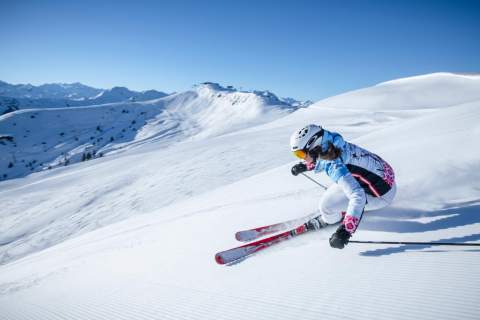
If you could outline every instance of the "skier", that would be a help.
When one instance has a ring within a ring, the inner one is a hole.
[[[291,150],[295,156],[304,161],[294,165],[291,170],[292,174],[296,176],[301,173],[313,170],[316,174],[323,171],[337,184],[332,184],[327,190],[320,201],[319,206],[320,215],[309,222],[309,228],[318,229],[328,224],[333,224],[344,220],[329,240],[331,247],[343,249],[360,223],[364,210],[374,210],[382,208],[388,205],[392,202],[396,192],[396,188],[394,172],[391,166],[377,155],[344,140],[340,134],[326,130],[319,126],[311,124],[292,134],[290,141]]]

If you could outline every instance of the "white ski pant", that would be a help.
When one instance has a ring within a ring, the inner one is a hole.
[[[326,223],[331,224],[339,222],[342,218],[342,212],[346,212],[349,205],[350,200],[341,186],[337,184],[333,184],[327,189],[319,203],[319,210],[322,218]],[[395,182],[389,192],[380,197],[374,197],[368,194],[366,195],[367,203],[365,207],[365,211],[371,211],[383,208],[391,204],[396,194],[396,186]]]

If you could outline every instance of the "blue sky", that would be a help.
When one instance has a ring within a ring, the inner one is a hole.
[[[480,1],[362,1],[207,1],[49,1],[0,0],[0,79],[12,83],[25,83],[78,82],[97,87],[125,86],[138,90],[155,89],[167,92],[187,90],[198,82],[211,81],[246,89],[270,90],[279,95],[315,100],[396,78],[440,71],[465,72],[480,72]]]

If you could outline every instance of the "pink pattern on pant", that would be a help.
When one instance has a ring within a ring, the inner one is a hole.
[[[384,172],[384,176],[383,178],[386,183],[391,187],[392,187],[395,182],[395,175],[393,169],[387,162],[383,162]]]
[[[343,222],[345,229],[346,230],[350,233],[356,232],[355,231],[359,223],[359,219],[353,216],[347,215],[346,215]]]

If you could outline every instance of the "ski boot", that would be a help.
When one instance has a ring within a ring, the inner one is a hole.
[[[307,230],[311,231],[312,230],[318,230],[327,226],[328,224],[325,222],[323,220],[320,215],[311,219],[305,223]]]

